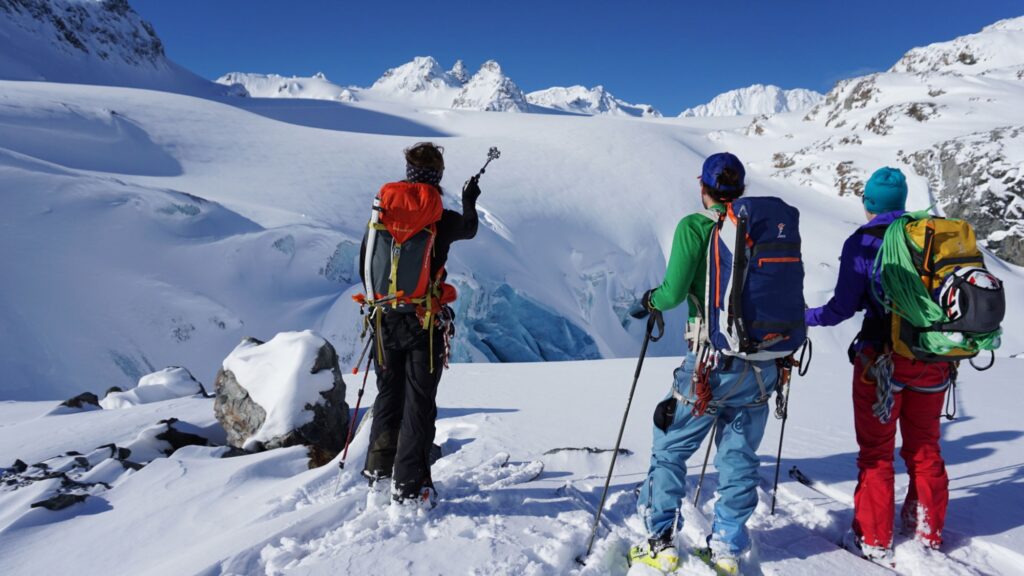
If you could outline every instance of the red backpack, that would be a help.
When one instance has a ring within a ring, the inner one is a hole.
[[[436,275],[431,276],[431,264],[437,229],[443,210],[440,192],[432,185],[421,183],[396,182],[385,184],[375,198],[367,238],[363,272],[365,294],[357,296],[356,300],[372,307],[386,306],[396,309],[415,309],[423,318],[426,329],[431,318],[443,305],[456,300],[455,288],[443,282],[444,268],[439,269]]]

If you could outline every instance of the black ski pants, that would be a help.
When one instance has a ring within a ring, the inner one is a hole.
[[[413,491],[431,483],[429,456],[435,436],[435,422],[437,414],[436,395],[443,368],[444,344],[440,329],[435,329],[433,351],[434,359],[431,373],[431,358],[430,333],[423,329],[415,313],[387,312],[382,322],[383,358],[377,358],[377,346],[373,345],[378,392],[374,405],[368,452],[363,472],[369,477],[392,477],[396,490]]]

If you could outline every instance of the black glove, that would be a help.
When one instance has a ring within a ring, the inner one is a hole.
[[[661,313],[650,304],[650,298],[653,290],[648,290],[643,294],[641,298],[636,301],[628,311],[629,315],[636,319],[644,319],[652,312]]]
[[[640,299],[635,302],[628,312],[633,318],[640,319],[647,318],[650,314],[651,318],[648,322],[648,330],[652,332],[651,340],[656,341],[661,338],[665,326],[662,312],[653,306],[650,300],[653,290],[647,290]]]
[[[477,175],[467,180],[464,185],[462,193],[463,195],[463,201],[475,202],[482,192],[478,184],[479,178]]]

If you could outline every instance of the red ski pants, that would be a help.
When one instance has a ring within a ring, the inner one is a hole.
[[[876,400],[875,382],[864,376],[864,359],[858,357],[854,365],[853,398],[856,435],[859,446],[858,466],[859,474],[855,495],[853,529],[865,545],[888,548],[893,544],[894,502],[894,457],[896,428],[898,422],[902,438],[901,455],[908,470],[910,485],[901,513],[902,528],[927,545],[936,548],[940,545],[948,500],[948,479],[940,449],[940,422],[945,393],[922,393],[907,389],[895,394],[895,402],[889,423],[884,424],[873,414],[872,407]],[[924,364],[894,355],[894,381],[921,386],[936,385],[948,378],[949,370],[946,364]]]

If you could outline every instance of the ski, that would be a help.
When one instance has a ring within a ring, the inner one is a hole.
[[[817,493],[831,500],[848,508],[852,508],[854,503],[852,498],[843,493],[805,475],[795,464],[789,471],[789,477],[806,486]]]
[[[845,508],[849,509],[853,508],[853,499],[846,494],[806,475],[794,465],[789,472],[789,476],[801,484],[812,490],[816,493]],[[959,567],[967,570],[972,574],[981,574],[976,569],[953,557],[940,550],[930,549],[934,554]],[[889,567],[873,562],[846,546],[841,539],[836,545],[845,551],[865,561],[885,569],[890,569]]]

